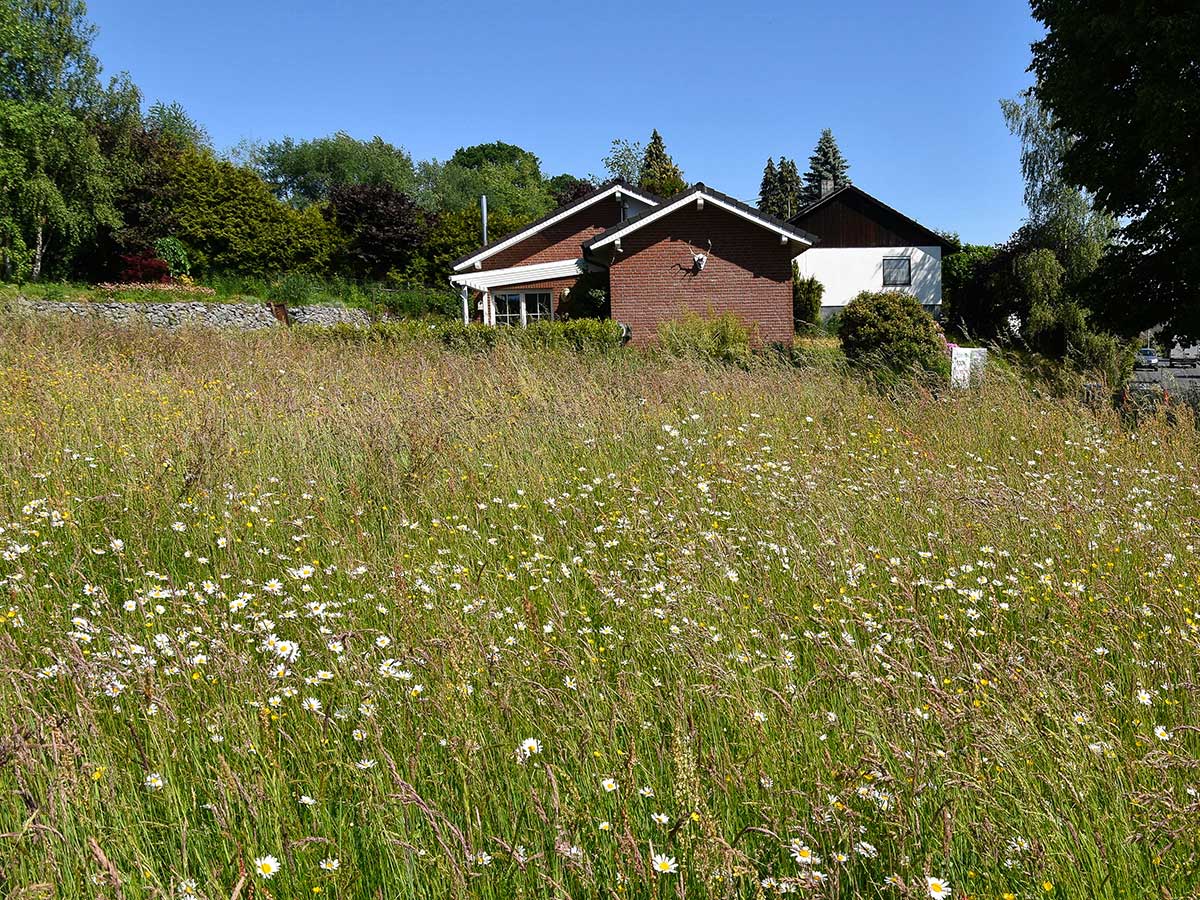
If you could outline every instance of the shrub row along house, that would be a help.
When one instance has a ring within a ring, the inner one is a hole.
[[[836,189],[786,223],[700,183],[671,198],[662,199],[621,181],[612,181],[543,218],[454,262],[451,283],[460,289],[464,323],[474,319],[493,325],[526,325],[532,321],[584,314],[605,314],[629,328],[632,343],[652,343],[662,322],[692,314],[709,316],[733,313],[763,343],[791,343],[794,328],[792,308],[792,267],[795,260],[803,277],[813,276],[826,285],[824,314],[832,314],[860,291],[891,287],[912,291],[933,311],[941,302],[941,254],[945,240],[853,187]]]

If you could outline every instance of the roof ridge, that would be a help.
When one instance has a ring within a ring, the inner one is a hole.
[[[614,234],[637,225],[643,219],[655,214],[661,214],[671,206],[699,193],[703,193],[731,206],[748,216],[759,220],[781,231],[787,232],[796,238],[811,245],[818,244],[818,237],[800,228],[707,185],[703,181],[699,181],[684,190],[662,201],[660,205],[644,211],[601,232],[582,244],[585,253],[594,245],[605,241]]]

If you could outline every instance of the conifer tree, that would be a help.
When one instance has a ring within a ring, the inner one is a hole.
[[[642,162],[639,185],[642,189],[663,197],[670,197],[682,191],[686,186],[682,172],[666,151],[664,142],[658,131],[654,128],[650,141],[646,147]]]
[[[768,214],[778,217],[780,208],[779,199],[779,182],[778,173],[773,158],[768,158],[763,173],[758,202],[758,208]]]
[[[831,130],[827,128],[823,131],[810,160],[809,170],[805,173],[803,181],[803,202],[807,204],[819,200],[822,195],[822,187],[824,182],[835,189],[851,183],[848,173],[849,164],[841,152]]]
[[[794,160],[781,158],[778,171],[778,186],[779,208],[775,215],[782,219],[787,219],[796,214],[804,204],[803,197],[803,184]]]

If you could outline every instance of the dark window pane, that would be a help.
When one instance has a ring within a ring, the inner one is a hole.
[[[546,319],[551,319],[551,293],[538,292],[526,294],[526,302],[527,320]]]
[[[496,313],[496,324],[501,325],[520,325],[520,294],[495,294],[494,298]]]
[[[884,258],[883,263],[883,285],[888,286],[907,286],[911,284],[911,262],[908,257],[901,258]]]

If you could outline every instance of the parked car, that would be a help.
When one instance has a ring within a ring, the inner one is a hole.
[[[1145,347],[1138,350],[1135,357],[1135,367],[1140,368],[1157,368],[1160,363],[1160,359],[1155,349],[1151,347]]]

